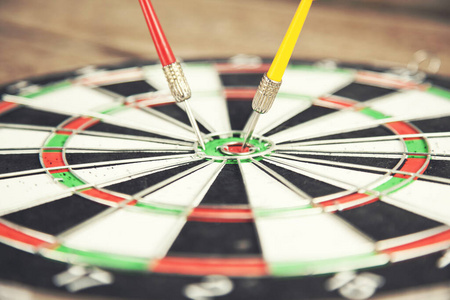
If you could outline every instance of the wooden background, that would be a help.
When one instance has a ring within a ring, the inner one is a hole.
[[[76,69],[88,65],[109,64],[134,59],[156,59],[156,55],[137,0],[0,0],[0,84],[32,76]],[[386,64],[394,62],[405,65],[416,50],[425,49],[438,55],[443,62],[439,74],[450,75],[450,7],[447,0],[358,0],[316,0],[313,5],[294,53],[295,58],[314,59],[333,58],[349,62],[377,63]],[[275,54],[299,1],[239,0],[154,0],[153,3],[176,56],[186,59],[228,57],[241,53],[271,58]]]

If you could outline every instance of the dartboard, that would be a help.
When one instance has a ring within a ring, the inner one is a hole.
[[[13,83],[3,87],[0,109],[0,277],[2,281],[81,295],[100,295],[126,298],[159,299],[294,299],[335,298],[362,299],[404,289],[448,283],[450,279],[450,103],[449,80],[435,77],[424,78],[370,67],[296,61],[288,67],[279,94],[271,111],[261,116],[249,147],[242,150],[242,131],[251,113],[251,101],[268,63],[244,63],[226,60],[207,60],[183,63],[193,96],[189,101],[205,140],[206,150],[198,146],[182,103],[176,103],[171,96],[159,64],[143,62],[111,67],[91,67],[64,74]]]

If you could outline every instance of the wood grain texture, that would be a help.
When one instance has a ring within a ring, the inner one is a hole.
[[[138,2],[128,0],[1,0],[0,5],[0,62],[0,82],[4,83],[27,77],[75,69],[87,65],[110,64],[133,59],[157,59]],[[423,18],[415,14],[400,13],[398,6],[391,12],[381,9],[374,9],[373,5],[337,5],[335,1],[315,1],[293,56],[297,58],[312,59],[333,58],[350,62],[373,63],[379,61],[406,64],[416,50],[425,49],[437,54],[443,61],[440,74],[450,75],[450,47],[449,22],[441,18],[433,19],[428,12]],[[176,55],[184,59],[219,57],[228,57],[242,53],[272,58],[276,51],[297,5],[297,1],[237,0],[218,1],[200,0],[181,1],[175,0],[153,0],[154,5],[167,36]]]

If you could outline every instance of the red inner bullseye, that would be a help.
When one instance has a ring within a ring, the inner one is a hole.
[[[227,145],[227,148],[228,152],[233,153],[247,153],[251,150],[250,149],[247,145],[243,147],[242,148],[243,143],[237,142],[239,143],[235,143],[232,145]]]

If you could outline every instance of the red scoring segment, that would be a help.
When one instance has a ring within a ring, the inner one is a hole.
[[[152,5],[150,0],[139,0],[144,16],[156,49],[158,55],[162,65],[164,66],[169,65],[177,61],[176,60],[174,55],[166,38]]]
[[[263,259],[259,258],[196,258],[174,257],[169,256],[160,260],[154,265],[153,270],[154,272],[163,273],[173,273],[195,275],[203,275],[218,274],[228,276],[263,276],[268,275],[268,270],[266,264]]]
[[[63,126],[64,129],[69,129],[76,130],[85,129],[94,125],[100,122],[99,120],[96,120],[90,117],[80,117],[72,120],[68,123]]]
[[[442,243],[448,245],[450,238],[450,230],[446,230],[446,231],[415,241],[394,247],[383,250],[382,252],[390,254],[398,252],[416,249],[421,249],[419,248],[440,244]]]
[[[12,103],[8,102],[0,101],[0,113],[3,113],[17,106],[17,104]]]
[[[188,217],[188,221],[207,222],[237,223],[246,222],[253,222],[253,215],[251,209],[235,209],[211,208],[199,206],[193,209],[191,213]]]
[[[48,243],[48,242],[45,241],[27,234],[13,228],[4,224],[0,223],[0,238],[3,238],[7,240],[10,240],[26,244],[32,246],[38,247]]]

